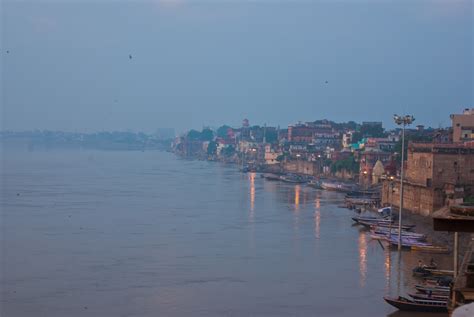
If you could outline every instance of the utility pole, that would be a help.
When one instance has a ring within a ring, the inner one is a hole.
[[[400,183],[400,198],[399,221],[399,225],[398,230],[399,228],[398,239],[398,249],[400,252],[402,245],[402,220],[403,200],[404,194],[403,190],[404,182],[404,172],[405,140],[405,131],[406,125],[412,124],[415,119],[412,115],[408,115],[402,116],[394,115],[394,119],[395,123],[402,126],[402,151],[401,160]]]

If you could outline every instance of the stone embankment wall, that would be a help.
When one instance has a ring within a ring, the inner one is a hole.
[[[425,216],[429,216],[436,210],[444,206],[444,202],[442,193],[432,188],[429,188],[415,184],[405,182],[404,185],[404,209],[410,210],[411,212]],[[382,204],[390,205],[399,207],[400,203],[400,183],[396,182],[384,181],[382,191]]]
[[[318,176],[318,169],[319,165],[317,163],[305,161],[292,161],[290,162],[286,162],[282,164],[283,168],[284,171],[290,173],[303,174],[305,175]]]
[[[337,172],[333,175],[329,173],[323,173],[321,168],[321,175],[319,173],[320,164],[316,162],[300,161],[292,161],[290,162],[282,162],[281,164],[277,164],[265,165],[264,170],[269,173],[292,173],[312,176],[317,177],[321,176],[325,177],[334,177],[338,179],[349,180],[356,178],[354,174],[348,171],[341,171]]]

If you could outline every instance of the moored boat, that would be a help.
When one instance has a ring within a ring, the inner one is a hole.
[[[299,184],[308,182],[307,181],[307,179],[299,175],[293,174],[290,174],[286,175],[282,175],[280,178],[282,181],[290,183],[294,183]]]
[[[455,271],[449,270],[443,270],[427,268],[427,269],[432,275],[445,276],[453,276],[454,272]]]
[[[268,180],[272,180],[273,181],[280,180],[280,176],[276,174],[270,173],[266,173],[262,174],[262,177]]]
[[[351,192],[357,189],[357,186],[352,184],[347,184],[339,182],[335,182],[323,181],[321,183],[321,188],[325,190],[332,191],[346,192]]]
[[[398,237],[398,229],[393,229],[392,227],[391,233],[389,229],[383,230],[380,229],[382,228],[376,227],[371,229],[371,233],[377,235],[388,237],[389,235],[393,236]],[[417,239],[423,241],[425,241],[427,237],[423,234],[417,233],[416,232],[404,231],[402,229],[402,237]]]
[[[440,295],[432,294],[432,295],[420,293],[409,293],[408,295],[414,299],[425,300],[435,300],[446,301],[449,299],[449,295]]]
[[[369,221],[365,220],[358,220],[357,222],[360,224],[370,228],[370,227],[375,226],[388,228],[392,227],[393,228],[398,228],[398,225],[395,225],[392,221],[388,220],[373,220]],[[415,226],[416,225],[402,225],[402,230],[412,230]]]
[[[415,267],[412,271],[414,276],[421,277],[427,277],[431,275],[430,271],[425,267],[423,267],[417,266],[419,267]]]
[[[355,216],[351,219],[358,223],[360,222],[369,223],[369,222],[374,224],[375,225],[379,223],[393,223],[393,220],[388,219],[379,217],[367,216]]]
[[[449,294],[450,291],[450,287],[442,286],[429,286],[419,285],[415,285],[415,289],[419,292],[427,294]]]
[[[424,280],[425,285],[430,286],[450,286],[453,282],[453,276],[429,276],[431,277],[426,277]]]
[[[402,237],[401,241],[401,245],[402,247],[411,249],[411,247],[415,246],[426,245],[430,245],[429,243],[418,240],[417,239],[405,238]],[[387,241],[393,246],[398,247],[399,242],[398,237],[394,238],[392,237]]]
[[[321,189],[321,182],[316,180],[312,180],[308,182],[307,185],[314,188],[319,189]]]
[[[429,312],[448,312],[447,305],[447,301],[433,300],[429,300],[415,299],[411,300],[401,296],[397,298],[384,297],[384,300],[391,305],[401,310],[406,311]]]
[[[425,252],[434,253],[449,253],[449,249],[446,247],[432,245],[430,246],[416,246],[412,247],[412,250],[415,251]]]

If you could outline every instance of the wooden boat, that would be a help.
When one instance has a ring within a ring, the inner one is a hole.
[[[424,267],[415,267],[412,271],[414,276],[421,277],[426,277],[431,275],[430,271],[428,270]]]
[[[454,272],[455,271],[449,270],[448,270],[428,269],[430,268],[426,269],[433,275],[444,276],[453,276]]]
[[[281,180],[285,182],[299,184],[308,182],[306,181],[308,180],[299,175],[290,174],[288,175],[284,175],[280,177]]]
[[[377,235],[380,236],[384,236],[387,238],[390,236],[398,238],[398,230],[392,230],[390,233],[390,230],[381,230],[378,228],[374,228],[376,229],[371,229],[371,234]],[[417,239],[421,241],[425,241],[426,239],[426,235],[408,231],[404,231],[402,230],[401,234],[403,239],[403,237],[408,238]]]
[[[430,245],[429,243],[414,239],[408,238],[403,238],[402,236],[401,243],[402,247],[410,249],[414,246],[425,245]],[[398,237],[394,238],[390,238],[388,241],[390,244],[391,245],[395,247],[398,247],[399,241],[398,242]]]
[[[358,223],[360,222],[369,223],[369,222],[374,224],[372,225],[375,225],[379,223],[393,223],[393,221],[392,220],[379,217],[365,216],[355,216],[351,218],[353,219],[352,220]]]
[[[309,186],[317,189],[321,189],[321,182],[319,181],[314,180],[310,181],[306,184]]]
[[[392,234],[396,234],[398,236],[399,231],[398,230],[393,224],[391,228],[389,227],[373,225],[370,229],[373,233],[379,234],[383,234],[387,235],[391,232]],[[426,237],[426,235],[421,234],[413,232],[413,231],[402,229],[402,235],[410,235],[418,237]]]
[[[356,190],[356,185],[334,182],[322,181],[321,184],[321,188],[325,190],[332,191],[346,192],[351,192],[355,190]]]
[[[370,232],[370,237],[375,240],[383,240],[390,241],[390,239],[398,239],[398,233],[393,233],[389,235],[388,233],[380,233]],[[410,235],[407,231],[407,233],[402,233],[402,239],[412,239],[417,240],[421,242],[425,242],[426,241],[426,237],[414,235]]]
[[[438,253],[449,253],[449,249],[446,247],[431,245],[433,246],[416,246],[412,247],[412,250],[421,252]]]
[[[276,174],[268,173],[264,173],[266,174],[262,174],[262,177],[266,179],[267,180],[275,181],[280,180],[280,176]]]
[[[449,294],[450,291],[450,287],[440,286],[429,286],[419,285],[415,285],[415,289],[419,292],[426,294]]]
[[[394,225],[396,224],[390,222],[390,220],[375,221],[371,221],[359,220],[358,223],[367,227],[376,226],[381,227],[390,228],[390,225],[393,228],[398,228],[398,225]],[[413,230],[415,226],[416,225],[402,225],[402,230]]]
[[[448,294],[444,295],[432,295],[420,293],[409,293],[408,295],[414,299],[425,300],[435,300],[446,301],[449,299],[449,295]]]
[[[404,230],[409,231],[414,229],[417,226],[415,225],[403,225],[401,226],[402,230]],[[381,224],[376,224],[379,226],[388,228],[390,227],[389,223],[379,223]],[[392,225],[392,229],[394,227],[398,228],[398,224],[395,226]]]
[[[368,196],[372,197],[376,196],[379,197],[380,195],[380,190],[352,190],[354,191],[347,192],[346,197],[355,197]]]
[[[426,300],[416,299],[411,300],[401,296],[397,297],[399,298],[394,298],[384,297],[384,300],[391,305],[401,310],[406,311],[431,312],[448,312],[447,307],[447,301],[430,300]]]
[[[449,287],[453,282],[453,276],[429,276],[431,277],[426,277],[424,280],[424,282],[426,286],[442,286]]]

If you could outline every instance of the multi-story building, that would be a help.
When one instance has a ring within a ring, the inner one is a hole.
[[[463,197],[472,195],[474,187],[474,143],[458,143],[450,144],[428,143],[409,143],[408,152],[406,165],[404,187],[404,208],[421,214],[428,215],[440,208],[446,205],[450,205],[461,202]],[[384,182],[382,200],[385,203],[389,203],[398,206],[400,198],[399,181],[392,182],[388,180]]]
[[[288,141],[290,142],[307,143],[311,143],[313,139],[316,128],[308,126],[309,125],[299,123],[297,124],[288,126]]]
[[[341,148],[341,138],[340,134],[333,129],[329,121],[325,120],[316,121],[314,122],[300,123],[288,126],[288,141],[294,143],[298,143],[311,144],[319,148],[333,147],[337,148]]]
[[[365,146],[375,148],[384,151],[389,152],[393,151],[397,142],[393,142],[391,138],[367,138],[367,142]]]
[[[453,142],[461,142],[465,141],[474,140],[474,108],[468,109],[467,107],[462,114],[453,114],[451,115],[453,134]]]
[[[352,143],[352,141],[353,131],[349,131],[344,133],[343,132],[342,139],[342,147],[345,148],[350,148]]]

